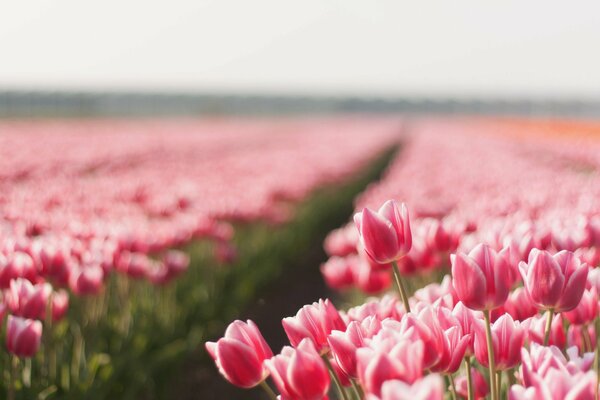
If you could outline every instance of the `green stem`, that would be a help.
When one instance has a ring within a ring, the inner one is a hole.
[[[549,342],[550,335],[552,322],[554,314],[554,309],[549,309],[548,313],[545,330],[544,342],[544,346],[547,346]]]
[[[358,400],[362,400],[364,396],[364,394],[362,388],[357,384],[355,380],[351,379],[351,383],[355,393]]]
[[[340,381],[327,356],[328,355],[323,355],[322,357],[326,364],[335,383],[337,388],[340,395],[343,400],[350,400]]]
[[[466,374],[467,380],[468,396],[468,400],[474,400],[473,385],[471,366],[471,359],[468,355],[465,359]]]
[[[451,390],[450,391],[452,400],[456,400],[457,399],[456,394],[457,393],[456,390],[455,382],[453,377],[452,374],[448,374],[447,376],[450,383]]]
[[[484,313],[486,333],[486,338],[488,355],[489,371],[490,392],[491,396],[491,400],[498,400],[498,395],[496,385],[495,362],[494,352],[493,347],[493,342],[491,330],[490,315],[490,311],[485,309]]]
[[[405,308],[406,312],[411,312],[410,306],[409,304],[408,297],[399,269],[397,262],[393,261],[392,263],[395,280],[398,291]]]
[[[271,400],[277,400],[277,396],[271,388],[266,382],[266,380],[264,380],[260,382],[260,385],[267,394]]]
[[[591,341],[591,337],[590,337],[587,324],[585,324],[581,327],[582,329],[582,335],[584,347],[584,352],[589,352],[593,351],[593,349]]]
[[[8,388],[7,399],[10,400],[15,400],[15,393],[16,383],[18,372],[18,358],[14,355],[10,355],[10,379]]]

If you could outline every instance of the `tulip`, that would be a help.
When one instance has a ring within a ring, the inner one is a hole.
[[[564,331],[562,314],[558,314],[553,316],[548,335],[548,340],[545,342],[546,331],[549,311],[547,315],[536,315],[525,320],[522,325],[526,332],[526,335],[530,342],[541,344],[553,345],[561,348],[565,347],[566,339]]]
[[[588,270],[587,265],[580,262],[573,253],[565,250],[553,255],[546,251],[533,249],[529,256],[528,263],[521,262],[519,266],[523,279],[525,287],[534,304],[542,310],[551,310],[555,312],[569,311],[575,308],[579,303],[586,285]]]
[[[489,392],[489,387],[484,377],[479,370],[475,368],[470,369],[473,382],[474,395],[474,399],[479,400],[485,399]],[[462,375],[457,378],[455,383],[456,385],[457,394],[464,398],[468,398],[469,387],[468,380],[467,376]]]
[[[265,360],[265,366],[270,372],[273,380],[280,392],[282,400],[321,400],[325,398],[329,388],[330,382],[329,374],[326,366],[310,339],[304,339],[294,348],[286,346],[282,349],[281,353],[269,359]]]
[[[400,304],[397,298],[389,294],[379,298],[370,300],[361,305],[352,308],[347,311],[347,314],[350,320],[358,321],[362,321],[368,317],[374,317],[381,321],[382,321],[388,318],[399,321],[404,313]]]
[[[51,298],[52,318],[53,321],[56,322],[62,319],[66,314],[68,310],[69,304],[69,296],[66,290],[61,290],[54,292]]]
[[[5,258],[0,254],[0,288],[9,288],[11,280],[21,277],[25,277],[30,278],[36,275],[34,262],[30,255],[24,252],[17,251]]]
[[[374,344],[375,348],[365,347],[358,349],[356,353],[359,381],[366,392],[380,397],[383,383],[390,380],[398,379],[408,383],[413,383],[422,377],[423,369],[422,363],[424,346],[421,341],[412,341],[406,339],[398,341],[395,344],[386,339],[380,347]]]
[[[526,320],[526,319],[536,315],[538,311],[535,305],[523,287],[519,287],[510,293],[504,305],[504,310],[512,316],[515,320],[522,321]]]
[[[332,289],[341,290],[348,288],[354,283],[354,279],[352,269],[352,263],[358,262],[357,257],[343,257],[334,256],[329,258],[326,262],[321,265],[320,270],[328,286],[332,288]]]
[[[408,384],[399,380],[390,380],[383,383],[381,393],[381,400],[444,400],[444,385],[443,380],[440,375],[434,374],[430,374],[422,379],[411,384]]]
[[[102,288],[104,276],[104,271],[98,264],[93,264],[80,267],[72,268],[69,277],[69,286],[74,293],[78,295],[91,295],[99,293]]]
[[[521,360],[520,352],[525,336],[525,331],[519,322],[514,320],[509,314],[505,314],[492,324],[491,330],[493,349],[493,353],[495,357],[495,366],[500,371],[509,369],[519,364]],[[489,366],[488,361],[488,352],[486,344],[486,337],[484,324],[478,321],[476,327],[474,348],[475,346],[475,356],[479,363],[485,366]]]
[[[295,317],[287,317],[282,320],[282,324],[292,346],[296,347],[302,340],[306,338],[310,339],[321,354],[325,353],[329,350],[327,339],[328,335],[334,330],[346,330],[346,325],[338,312],[330,301],[327,299],[303,307],[299,310]]]
[[[52,292],[52,288],[50,284],[46,283],[42,283],[34,285],[29,281],[21,278],[10,281],[10,287],[6,293],[6,302],[12,314],[26,318],[37,319],[44,319],[49,298]]]
[[[236,320],[227,327],[224,337],[215,342],[206,342],[205,347],[215,362],[220,372],[230,383],[243,388],[250,388],[255,386],[264,381],[268,375],[268,371],[263,365],[263,361],[273,356],[272,351],[264,339],[257,326],[250,319],[246,323]]]
[[[458,298],[468,307],[475,310],[491,310],[504,304],[509,294],[510,282],[509,267],[503,252],[497,253],[486,244],[478,244],[469,254],[459,253],[451,256],[453,284]]]
[[[381,329],[381,323],[377,318],[370,316],[361,322],[351,321],[348,325],[345,332],[335,330],[331,332],[328,338],[328,342],[332,353],[335,359],[337,364],[343,372],[351,378],[357,378],[356,359],[356,350],[361,347],[365,347],[365,339],[371,338],[375,334]]]
[[[584,290],[581,300],[577,306],[570,311],[564,312],[564,316],[568,319],[571,324],[582,325],[593,323],[598,316],[598,295],[594,286],[589,290]]]
[[[19,357],[29,358],[34,356],[37,352],[40,346],[42,333],[42,325],[40,321],[8,315],[7,325],[6,344],[9,352]]]
[[[401,299],[407,312],[411,312],[407,293],[402,280],[397,262],[408,253],[412,245],[412,236],[407,208],[404,203],[400,205],[392,200],[387,200],[378,211],[374,212],[367,208],[355,215],[354,220],[359,232],[360,242],[369,258],[380,264],[392,264],[397,287]]]
[[[392,200],[387,200],[376,213],[368,208],[364,208],[362,212],[355,214],[354,219],[356,225],[358,229],[360,240],[367,254],[376,262],[382,264],[388,264],[401,258],[408,253],[411,247],[412,241],[408,212],[405,204],[399,204]]]

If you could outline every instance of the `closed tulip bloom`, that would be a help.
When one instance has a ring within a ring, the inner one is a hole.
[[[62,319],[66,314],[68,310],[69,304],[69,296],[66,290],[61,290],[54,292],[51,298],[52,316],[52,321],[56,322]]]
[[[582,325],[592,323],[598,315],[598,299],[599,301],[595,286],[589,290],[585,290],[579,303],[575,308],[570,311],[564,312],[564,316],[568,319],[571,324]]]
[[[40,321],[13,316],[9,314],[7,322],[6,344],[9,352],[19,357],[29,358],[34,356],[39,349],[41,341],[42,331],[42,325]]]
[[[532,301],[527,292],[523,287],[519,287],[510,293],[504,305],[504,310],[512,316],[515,320],[522,321],[537,314],[538,310],[534,303]]]
[[[554,255],[546,251],[533,249],[529,256],[528,263],[521,262],[519,266],[523,279],[524,285],[534,304],[541,309],[559,312],[572,310],[577,306],[583,294],[586,284],[588,269],[587,265],[582,263],[572,252],[564,250]]]
[[[358,349],[356,353],[357,361],[357,369],[360,382],[366,393],[378,396],[381,394],[381,389],[384,382],[391,380],[396,379],[409,383],[413,383],[422,377],[423,371],[422,358],[423,360],[423,343],[420,341],[401,340],[394,344],[387,341],[382,342],[386,344],[374,348],[366,347]]]
[[[519,322],[515,322],[509,314],[505,314],[492,324],[491,328],[493,348],[496,366],[496,370],[500,371],[508,369],[518,365],[521,360],[521,356],[520,352],[525,338],[525,331]],[[475,356],[478,362],[488,368],[488,355],[484,324],[478,321],[475,336]]]
[[[273,356],[272,351],[264,339],[258,328],[253,322],[249,320],[245,323],[242,321],[236,320],[228,326],[224,336],[216,342],[207,342],[205,345],[206,349],[214,360],[221,374],[231,383],[239,387],[248,388],[254,387],[268,377],[268,371],[263,365],[263,361]]]
[[[508,296],[510,287],[510,270],[503,251],[498,253],[485,244],[479,244],[467,254],[459,253],[451,256],[453,284],[457,297],[468,307],[475,310],[491,310],[503,305]]]
[[[352,264],[359,262],[357,256],[351,257],[353,256],[343,257],[334,256],[329,258],[326,262],[321,265],[320,270],[328,286],[332,288],[332,289],[341,290],[348,288],[354,283],[353,269]]]
[[[567,371],[552,368],[548,371],[545,377],[537,377],[529,388],[519,385],[513,385],[510,389],[508,399],[513,400],[594,400],[597,383],[597,377],[595,372],[591,371],[584,373],[571,374]]]
[[[93,295],[99,293],[103,288],[104,270],[98,264],[93,264],[85,266],[72,268],[69,275],[69,287],[76,295]]]
[[[46,283],[42,283],[34,285],[29,281],[21,278],[10,281],[10,287],[6,294],[6,302],[12,314],[26,318],[37,319],[44,319],[49,298],[52,292],[52,288],[50,284]]]
[[[381,323],[377,318],[370,316],[361,322],[351,321],[348,325],[345,332],[335,330],[329,335],[328,340],[331,352],[335,359],[337,364],[344,373],[352,378],[357,378],[356,361],[356,350],[365,346],[365,339],[369,339],[381,329]]]
[[[339,313],[328,299],[302,307],[294,317],[287,317],[282,320],[282,324],[291,344],[295,347],[305,338],[310,339],[321,354],[325,353],[329,350],[327,339],[328,335],[334,330],[346,330],[346,325]]]
[[[281,400],[322,400],[326,398],[330,383],[330,378],[329,373],[325,364],[318,353],[311,340],[305,338],[294,348],[286,346],[282,349],[281,353],[265,361],[265,365],[270,372],[274,382],[281,394]]]
[[[431,374],[412,384],[408,384],[399,380],[394,380],[386,381],[382,386],[381,395],[380,400],[444,400],[444,385],[442,377],[437,374]],[[372,397],[368,400],[375,399],[377,397]]]
[[[368,208],[364,208],[362,212],[355,214],[354,220],[359,232],[360,240],[367,254],[376,262],[382,264],[388,264],[401,258],[408,253],[412,244],[412,238],[409,217],[407,209],[404,203],[400,204],[392,200],[387,200],[376,213]]]
[[[489,386],[481,372],[475,368],[471,368],[471,373],[473,382],[474,396],[475,400],[485,399],[489,392]],[[455,381],[457,393],[462,397],[466,399],[468,396],[468,383],[466,375],[460,375]]]
[[[425,368],[431,368],[441,361],[444,354],[444,348],[450,345],[446,342],[446,338],[437,318],[431,306],[427,306],[416,314],[410,313],[404,316],[401,322],[401,330],[408,333],[409,329],[414,333],[411,336],[413,340],[420,340],[424,345],[423,364]],[[466,341],[465,346],[469,343]],[[447,359],[445,363],[449,362]]]
[[[545,329],[547,322],[547,314],[541,315],[538,314],[523,321],[522,326],[526,332],[526,337],[533,343],[544,344]],[[566,338],[563,326],[563,319],[562,314],[555,314],[552,319],[548,344],[563,348],[566,342]]]

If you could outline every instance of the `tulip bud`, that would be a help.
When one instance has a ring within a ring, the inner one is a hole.
[[[376,213],[367,208],[355,215],[354,220],[359,232],[360,240],[367,254],[376,262],[382,264],[388,264],[401,258],[408,253],[412,244],[412,238],[408,212],[404,204],[400,204],[391,200],[387,200]]]
[[[22,318],[9,315],[7,322],[7,331],[6,342],[8,351],[16,356],[30,358],[28,357],[33,357],[40,347],[42,332],[42,325],[40,321]]]
[[[230,324],[225,333],[224,337],[215,342],[206,342],[205,347],[215,362],[221,374],[231,383],[239,387],[248,388],[254,387],[267,378],[268,374],[268,370],[263,366],[263,361],[273,356],[270,348],[264,339],[257,326],[249,319],[247,323],[237,320]]]
[[[329,373],[325,364],[310,339],[304,339],[294,348],[286,346],[282,349],[281,354],[275,356],[270,359],[265,361],[265,365],[271,373],[272,379],[279,390],[281,394],[282,399],[309,400],[323,399],[328,392],[330,381]]]
[[[565,250],[553,255],[546,251],[533,249],[529,256],[528,263],[521,262],[519,266],[523,279],[525,287],[534,304],[541,309],[546,310],[551,309],[558,312],[573,310],[578,304],[583,294],[586,284],[588,269],[587,265],[580,262],[573,253]]]
[[[497,253],[486,244],[478,244],[469,254],[459,253],[451,256],[453,284],[457,297],[468,307],[475,310],[491,310],[502,306],[508,297],[510,286],[510,270],[503,251]]]

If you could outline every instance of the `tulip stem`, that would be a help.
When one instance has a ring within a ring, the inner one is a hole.
[[[340,381],[327,356],[328,355],[323,355],[322,357],[324,361],[327,366],[339,392],[342,399],[345,400],[350,400]]]
[[[496,385],[495,362],[492,333],[491,331],[490,312],[489,310],[485,310],[484,313],[486,333],[486,338],[488,355],[489,371],[490,392],[491,396],[491,400],[498,400],[498,395]]]
[[[271,388],[266,382],[266,380],[264,380],[260,382],[260,384],[261,388],[266,392],[270,400],[277,400],[277,396]]]
[[[456,388],[454,379],[451,373],[447,375],[450,385],[450,391],[452,400],[456,400],[457,399],[456,394]]]
[[[405,309],[407,313],[411,312],[407,294],[399,269],[397,262],[393,261],[392,263],[395,280],[397,288]]]
[[[361,387],[357,384],[355,380],[351,379],[351,383],[354,391],[358,400],[362,400],[364,396],[364,394]]]
[[[547,346],[549,342],[550,335],[552,322],[554,314],[554,309],[549,309],[548,313],[545,330],[544,342],[544,346]]]
[[[585,324],[581,326],[582,330],[582,335],[584,347],[584,352],[592,352],[593,348],[590,335],[589,334],[588,326],[589,325]]]
[[[465,359],[466,372],[467,382],[468,396],[468,400],[474,400],[473,389],[472,373],[471,368],[471,360],[469,356],[468,355]]]

